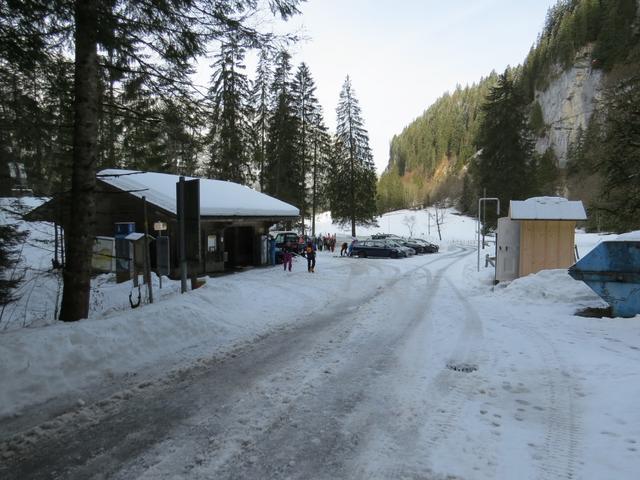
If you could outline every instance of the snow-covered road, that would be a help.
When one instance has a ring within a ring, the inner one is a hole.
[[[557,291],[547,292],[531,279],[493,292],[473,274],[475,250],[452,245],[442,253],[403,260],[343,259],[320,255],[318,275],[341,275],[339,289],[319,293],[331,283],[304,284],[321,280],[300,271],[295,280],[301,287],[301,299],[282,306],[284,321],[227,353],[201,357],[196,363],[176,369],[171,375],[143,382],[54,418],[1,443],[0,478],[228,479],[298,479],[583,478],[634,478],[639,463],[640,417],[633,406],[638,398],[637,368],[640,358],[638,331],[620,319],[610,320],[605,333],[601,319],[583,319],[572,315],[577,303],[595,301],[577,284],[569,302],[563,284],[550,274],[549,282]],[[281,289],[273,271],[273,281],[268,288]],[[606,393],[613,387],[620,396]]]

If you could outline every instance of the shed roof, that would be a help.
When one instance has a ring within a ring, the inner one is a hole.
[[[245,186],[232,182],[200,178],[200,215],[205,216],[220,216],[281,217],[299,217],[299,211],[296,207]],[[139,198],[145,196],[147,201],[169,212],[176,214],[176,184],[179,180],[179,176],[171,174],[113,169],[109,169],[98,172],[99,180],[120,190],[126,191]],[[194,177],[184,177],[189,181]]]
[[[586,220],[587,216],[583,205],[581,201],[570,201],[562,197],[535,197],[522,201],[510,201],[510,218],[513,220]]]
[[[136,241],[144,237],[144,233],[136,232],[135,232],[128,234],[125,238],[125,240]]]

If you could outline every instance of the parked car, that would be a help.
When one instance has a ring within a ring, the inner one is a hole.
[[[397,240],[402,240],[402,237],[399,236],[394,234],[380,233],[371,236],[371,239],[382,240],[382,239]]]
[[[424,253],[437,253],[439,250],[439,246],[436,244],[431,243],[423,239],[415,238],[409,239],[410,242],[414,242],[418,243],[422,245],[424,249]]]
[[[282,263],[282,250],[285,245],[289,247],[294,254],[301,254],[305,243],[299,242],[300,236],[297,232],[291,231],[282,231],[280,232],[271,232],[275,237],[276,263]]]
[[[416,254],[416,252],[414,249],[403,244],[403,240],[394,238],[388,238],[383,240],[386,244],[392,247],[398,248],[405,252],[406,257],[412,256]]]
[[[407,255],[406,251],[398,245],[393,244],[384,240],[378,240],[372,239],[370,240],[363,240],[354,245],[351,252],[351,256],[355,256],[363,258],[370,257],[384,257],[397,258],[406,257]]]
[[[394,240],[398,243],[406,247],[408,247],[414,250],[416,254],[420,254],[427,253],[426,250],[426,245],[423,244],[419,242],[409,239],[403,239],[399,240]]]

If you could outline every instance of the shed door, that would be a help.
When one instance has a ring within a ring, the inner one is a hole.
[[[520,242],[520,223],[506,217],[498,219],[497,249],[496,270],[496,281],[510,281],[518,278],[519,272]]]
[[[233,267],[254,265],[254,249],[255,245],[254,238],[254,227],[230,227],[224,230],[224,241],[226,256],[225,266]]]

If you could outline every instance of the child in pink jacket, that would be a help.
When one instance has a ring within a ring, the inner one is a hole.
[[[288,244],[283,247],[283,263],[284,271],[288,270],[286,269],[288,264],[288,269],[290,272],[292,269],[292,258],[293,256],[290,248]]]

